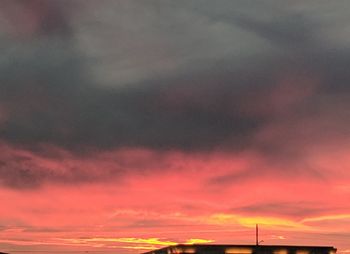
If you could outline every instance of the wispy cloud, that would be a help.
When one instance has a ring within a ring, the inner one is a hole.
[[[350,214],[338,214],[334,215],[328,215],[316,217],[306,218],[303,220],[301,221],[304,222],[319,222],[331,220],[339,220],[350,219]]]

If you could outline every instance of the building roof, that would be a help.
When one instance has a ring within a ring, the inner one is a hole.
[[[283,245],[230,245],[208,244],[196,244],[192,245],[180,244],[179,245],[171,246],[143,253],[145,254],[252,254],[256,253],[265,254],[336,254],[336,248],[329,246],[305,246]]]

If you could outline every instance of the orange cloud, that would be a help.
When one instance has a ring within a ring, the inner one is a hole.
[[[303,222],[316,222],[332,220],[337,220],[350,219],[350,214],[339,214],[337,215],[328,215],[316,217],[306,218],[301,221]]]

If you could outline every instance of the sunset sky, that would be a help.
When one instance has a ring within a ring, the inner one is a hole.
[[[244,0],[0,0],[0,251],[14,253],[105,253],[134,254],[179,243],[255,244],[255,223],[259,224],[262,244],[295,245],[334,245],[340,254],[350,254],[350,1]]]

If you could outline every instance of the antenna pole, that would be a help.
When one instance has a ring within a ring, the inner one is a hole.
[[[258,246],[259,245],[259,241],[258,230],[258,224],[256,224],[256,245]]]

